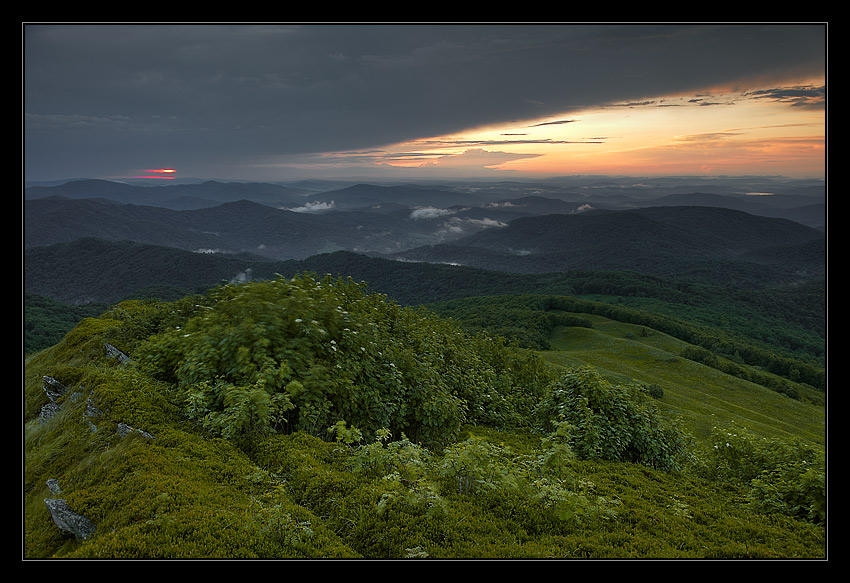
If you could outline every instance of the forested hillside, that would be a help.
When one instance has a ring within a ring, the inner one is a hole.
[[[106,304],[124,299],[149,297],[172,299],[205,290],[222,281],[274,278],[276,273],[288,276],[306,272],[352,277],[404,305],[426,305],[469,324],[516,339],[528,348],[547,349],[552,313],[536,301],[517,300],[521,307],[506,314],[503,301],[477,301],[472,309],[457,309],[438,302],[474,297],[522,295],[549,296],[577,296],[612,303],[633,319],[629,308],[671,322],[686,340],[704,339],[696,343],[713,352],[767,368],[798,381],[802,370],[807,382],[823,391],[825,360],[825,281],[812,276],[799,283],[780,285],[756,276],[766,271],[762,270],[736,281],[714,275],[715,283],[697,283],[629,272],[574,271],[546,274],[513,274],[462,267],[391,261],[344,252],[315,256],[302,261],[270,262],[213,254],[194,254],[168,248],[82,239],[74,243],[30,249],[26,254],[25,286],[30,292],[75,304],[94,302]],[[27,344],[31,351],[51,344]],[[61,334],[44,340],[58,342]]]
[[[485,230],[454,241],[394,253],[393,258],[420,261],[451,263],[510,272],[541,273],[580,269],[628,270],[669,277],[679,276],[683,279],[699,278],[699,271],[716,271],[719,265],[726,265],[735,278],[738,270],[759,269],[759,257],[776,266],[776,254],[783,255],[798,247],[809,248],[824,240],[822,232],[791,221],[757,217],[736,210],[704,207],[652,207],[640,209],[613,211],[590,211],[577,214],[556,214],[515,219],[503,228]],[[822,262],[807,267],[822,269]]]

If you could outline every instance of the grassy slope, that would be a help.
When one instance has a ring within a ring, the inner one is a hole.
[[[114,438],[92,437],[82,425],[70,434],[54,425],[40,429],[28,428],[25,491],[25,557],[241,557],[264,556],[336,557],[400,557],[419,547],[433,557],[589,557],[593,558],[822,557],[826,554],[825,529],[786,518],[756,515],[744,508],[744,491],[630,464],[576,461],[572,469],[577,477],[592,484],[596,494],[618,500],[617,518],[591,524],[553,526],[519,499],[494,495],[446,494],[452,511],[446,519],[425,520],[414,513],[376,514],[378,481],[351,477],[335,445],[296,435],[273,437],[251,454],[217,441],[205,441],[194,429],[176,421],[156,428],[158,440],[114,443]],[[594,328],[556,328],[551,341],[556,349],[541,354],[558,367],[590,364],[616,379],[634,379],[663,386],[662,408],[681,417],[698,436],[706,434],[713,424],[738,423],[766,435],[798,435],[824,441],[824,411],[677,357],[682,343],[655,331],[645,335],[639,327],[582,314],[593,319]],[[68,501],[99,523],[102,535],[82,545],[57,533],[40,500],[50,496],[44,484],[47,477],[57,477],[70,486]],[[28,359],[25,380],[29,396],[39,394],[40,375],[58,366],[83,367],[100,348],[94,332],[78,329],[57,347]],[[267,511],[276,499],[288,515],[311,521],[313,537],[298,542],[273,540],[257,521],[256,505],[263,499]],[[113,394],[112,408],[133,411],[144,418],[157,416],[143,408],[172,408],[163,394],[151,399],[151,387],[125,379],[126,389]],[[471,432],[524,453],[532,453],[540,437],[470,427]],[[282,498],[270,499],[279,483],[246,477],[267,472],[286,477]]]
[[[733,423],[743,426],[758,434],[770,437],[799,436],[818,443],[825,442],[825,417],[823,408],[794,400],[753,383],[733,377],[706,366],[677,356],[687,344],[656,331],[645,334],[646,327],[617,322],[593,315],[581,314],[583,318],[593,321],[593,328],[559,327],[552,333],[552,351],[542,353],[547,361],[559,366],[568,367],[591,365],[618,382],[633,380],[661,386],[665,394],[659,403],[663,409],[681,418],[696,437],[707,437],[714,425]]]

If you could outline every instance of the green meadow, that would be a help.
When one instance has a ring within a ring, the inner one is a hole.
[[[587,365],[595,367],[616,382],[639,381],[663,387],[663,397],[659,402],[660,408],[668,414],[681,417],[696,437],[707,438],[715,425],[734,423],[761,435],[775,437],[802,437],[822,444],[825,440],[825,417],[823,407],[788,398],[762,386],[724,373],[716,369],[681,357],[687,343],[643,326],[619,322],[595,315],[581,314],[592,322],[593,327],[558,327],[551,336],[552,350],[540,352],[546,361],[565,368]]]

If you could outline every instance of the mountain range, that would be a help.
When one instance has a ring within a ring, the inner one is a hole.
[[[683,264],[693,265],[708,261],[738,261],[756,263],[781,263],[792,257],[809,258],[808,248],[826,250],[823,234],[819,231],[792,221],[759,217],[731,209],[689,206],[670,206],[618,211],[590,211],[572,215],[556,214],[515,219],[501,229],[490,229],[466,236],[450,243],[427,246],[393,254],[392,258],[417,261],[453,263],[514,272],[549,272],[573,269],[633,270],[641,272],[670,275],[682,269]],[[805,261],[798,268],[822,273],[824,254],[814,262]]]
[[[302,260],[314,255],[343,250],[402,261],[456,264],[515,273],[559,272],[570,269],[627,270],[668,276],[703,269],[713,262],[733,262],[748,270],[754,265],[780,265],[793,274],[818,275],[825,271],[825,233],[814,225],[825,225],[825,201],[807,187],[802,192],[769,196],[742,196],[696,193],[637,198],[629,196],[578,197],[574,187],[572,200],[541,195],[539,185],[491,185],[486,194],[468,185],[461,187],[356,184],[321,192],[283,185],[215,182],[156,187],[87,180],[25,189],[23,246],[27,249],[92,238],[116,242],[125,241],[262,261]],[[195,200],[225,202],[181,210],[155,204],[166,199],[187,201],[190,192]],[[509,187],[516,198],[501,198]],[[771,215],[784,215],[808,218],[796,220]],[[253,200],[228,198],[251,195]]]
[[[566,177],[528,182],[422,182],[411,184],[369,184],[354,182],[307,180],[281,184],[204,180],[176,182],[158,186],[140,183],[88,179],[26,185],[24,195],[26,200],[56,196],[74,199],[103,198],[120,202],[182,210],[204,208],[244,199],[278,208],[302,212],[361,209],[373,212],[388,212],[408,208],[431,207],[441,208],[476,207],[500,208],[515,215],[572,212],[577,208],[622,209],[650,206],[711,206],[737,209],[760,216],[791,219],[816,228],[824,228],[826,193],[823,181],[785,179],[773,177],[729,178],[658,178],[649,182],[623,177]]]
[[[826,276],[826,238],[823,230],[788,219],[756,215],[733,207],[749,201],[749,197],[709,194],[628,197],[629,205],[602,202],[623,197],[610,192],[591,205],[592,197],[550,198],[555,190],[544,185],[465,185],[467,192],[453,192],[446,186],[375,186],[356,184],[319,192],[300,187],[210,182],[170,187],[137,186],[100,181],[76,181],[54,186],[27,188],[24,206],[25,290],[70,303],[113,302],[150,286],[171,286],[183,291],[245,277],[267,278],[300,270],[352,274],[402,292],[409,301],[459,296],[445,289],[447,282],[461,290],[472,280],[476,290],[531,292],[546,285],[541,279],[515,279],[508,275],[559,273],[571,270],[628,271],[683,282],[764,287],[813,281]],[[770,199],[775,212],[825,206],[825,202],[807,186],[792,194],[754,197],[756,202]],[[200,200],[223,199],[219,204],[181,210],[131,201],[163,200],[162,193],[190,192]],[[398,278],[416,280],[431,294],[413,293],[398,284]],[[338,202],[350,210],[293,211]],[[251,193],[259,200],[225,200]],[[285,194],[291,197],[290,208],[278,207]],[[703,200],[713,204],[672,204]],[[501,198],[511,191],[516,198]]]

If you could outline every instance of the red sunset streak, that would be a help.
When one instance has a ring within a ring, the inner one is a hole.
[[[140,172],[145,172],[151,174],[173,174],[177,171],[173,169],[149,169],[147,170],[143,170]],[[174,179],[174,176],[168,176],[146,175],[141,175],[139,176],[135,176],[132,178],[143,178],[166,179]]]

